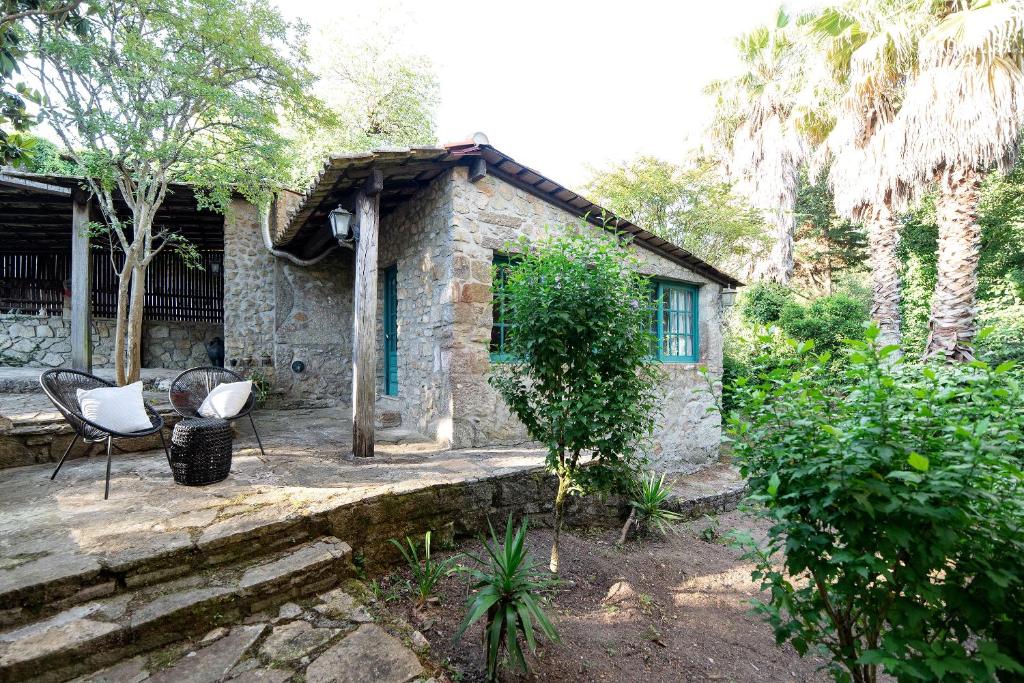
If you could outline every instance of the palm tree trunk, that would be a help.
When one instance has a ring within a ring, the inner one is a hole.
[[[794,269],[794,251],[795,209],[796,194],[784,190],[779,199],[780,205],[763,212],[766,220],[772,226],[771,233],[774,241],[768,255],[764,260],[754,264],[752,273],[753,279],[786,284],[790,282]]]
[[[880,328],[879,342],[884,345],[901,344],[900,285],[901,287],[900,264],[897,253],[900,238],[899,225],[888,206],[867,207],[865,216],[869,245],[869,265],[872,275],[872,293],[871,317]]]
[[[939,231],[938,246],[937,279],[932,301],[925,358],[940,357],[950,361],[967,361],[974,358],[969,344],[975,335],[976,302],[981,230],[978,222],[981,176],[974,168],[954,167],[943,172],[940,179],[940,193],[936,203],[936,217]]]

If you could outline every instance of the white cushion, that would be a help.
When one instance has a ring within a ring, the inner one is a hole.
[[[90,421],[112,432],[129,433],[152,429],[152,424],[144,405],[143,394],[143,383],[139,381],[122,387],[104,387],[88,390],[78,389],[76,393],[82,415]]]
[[[213,418],[230,418],[236,416],[245,405],[249,398],[252,388],[252,381],[246,381],[218,384],[204,400],[199,409],[199,414],[204,417]]]

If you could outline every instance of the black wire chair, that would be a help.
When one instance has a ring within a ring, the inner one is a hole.
[[[212,390],[219,384],[244,381],[244,377],[224,368],[208,366],[188,369],[181,373],[173,380],[169,392],[171,406],[182,416],[188,418],[200,418],[199,408]],[[250,394],[249,398],[237,415],[225,419],[230,422],[248,416],[261,451],[265,457],[265,452],[252,415],[255,402],[254,394]]]
[[[164,421],[157,411],[146,401],[144,405],[151,422],[151,429],[128,433],[112,431],[85,418],[81,411],[77,396],[77,389],[88,390],[103,387],[113,387],[117,385],[87,373],[74,370],[58,368],[45,371],[40,376],[40,385],[47,396],[71,426],[75,434],[51,476],[51,481],[55,478],[72,448],[79,438],[90,444],[105,441],[107,454],[106,477],[104,499],[109,497],[111,461],[113,438],[139,438],[158,432],[169,464],[170,457],[162,432]]]

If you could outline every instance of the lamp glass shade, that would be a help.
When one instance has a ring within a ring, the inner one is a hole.
[[[737,289],[730,287],[722,290],[721,294],[721,298],[723,306],[730,307],[734,304],[737,294]]]
[[[332,234],[335,239],[343,239],[347,237],[352,214],[340,206],[330,212],[329,217]]]

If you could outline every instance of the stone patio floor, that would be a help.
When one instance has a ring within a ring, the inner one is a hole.
[[[393,443],[378,445],[376,458],[363,461],[345,460],[351,453],[349,418],[343,408],[261,412],[255,415],[267,453],[261,456],[248,423],[239,423],[231,474],[225,481],[200,488],[175,485],[162,451],[114,455],[110,499],[103,501],[105,456],[68,460],[54,481],[50,481],[50,465],[37,465],[0,470],[0,594],[53,580],[106,568],[116,568],[149,557],[216,542],[268,524],[320,513],[379,494],[415,491],[437,485],[471,481],[537,468],[543,463],[542,451],[527,449],[465,450],[441,451],[435,445],[396,435]]]

